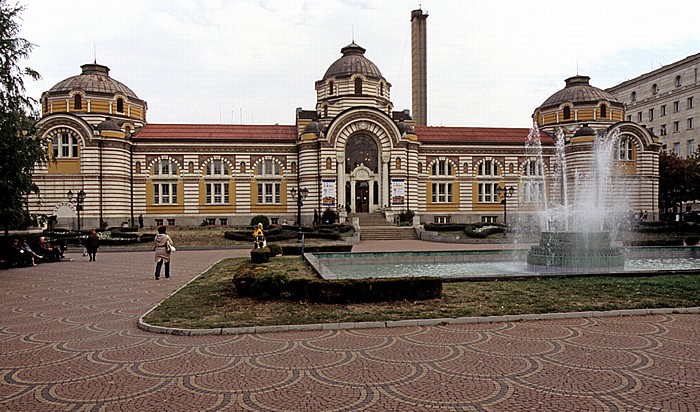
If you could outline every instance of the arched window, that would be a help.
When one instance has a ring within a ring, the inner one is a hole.
[[[523,201],[529,203],[545,201],[545,193],[544,170],[543,164],[538,159],[529,159],[523,166],[523,177],[522,181]]]
[[[419,162],[418,165],[418,173],[423,173],[423,167],[422,162]]]
[[[135,167],[135,172],[136,174],[140,174],[141,172],[141,162],[136,162]]]
[[[453,166],[450,161],[444,160],[440,160],[433,163],[431,169],[431,175],[436,176],[454,176],[454,170]]]
[[[327,157],[325,163],[326,161],[326,170],[332,170],[332,159],[329,157]]]
[[[657,95],[658,93],[658,88],[657,84],[653,84],[652,87],[652,95]]]
[[[52,153],[54,159],[67,158],[79,158],[79,150],[78,139],[74,136],[66,132],[53,136],[52,143],[53,148]]]
[[[239,170],[241,173],[245,173],[246,171],[246,163],[244,162],[240,162],[240,165]]]
[[[361,78],[359,77],[357,77],[354,81],[354,94],[357,95],[362,95],[363,89],[362,91],[363,86],[363,82]]]
[[[380,83],[380,89],[379,93],[381,97],[382,96],[384,95],[384,84],[382,83]]]
[[[177,204],[178,199],[177,192],[177,178],[179,170],[178,164],[169,159],[160,159],[152,165],[151,171],[153,186],[153,204],[157,205],[164,204]]]
[[[74,97],[74,110],[82,110],[82,96],[79,94],[75,94]]]
[[[481,162],[478,166],[478,176],[499,176],[500,174],[498,164],[492,160],[487,159]]]
[[[205,200],[206,204],[230,204],[229,191],[230,185],[231,169],[228,163],[222,159],[213,159],[206,163],[204,168],[205,188]]]
[[[571,110],[569,106],[565,106],[563,109],[563,118],[566,120],[571,118]]]
[[[601,118],[607,118],[607,106],[604,104],[603,103],[600,107],[600,114]]]
[[[279,163],[272,159],[264,159],[257,163],[255,168],[256,172],[257,188],[257,204],[281,204],[281,168]]]
[[[634,90],[631,94],[631,100],[632,102],[636,102],[637,98],[636,90],[635,92]]]
[[[324,105],[323,108],[323,118],[328,117],[328,105]]]
[[[634,146],[633,142],[630,138],[626,137],[621,137],[617,143],[617,149],[615,155],[616,160],[627,161],[634,160]]]
[[[377,144],[373,138],[366,134],[356,134],[349,139],[346,145],[346,160],[345,164],[346,168],[346,173],[350,173],[358,166],[363,165],[376,173],[379,171],[378,166],[378,148]]]
[[[400,170],[402,167],[402,163],[401,158],[396,158],[395,165],[395,169]]]
[[[454,175],[454,168],[451,162],[444,160],[439,160],[432,163],[430,170],[433,177],[433,181],[431,185],[432,194],[431,197],[432,203],[453,203],[453,179],[450,178]]]
[[[124,101],[122,98],[118,98],[117,101],[117,109],[116,109],[118,113],[123,113],[124,111]]]
[[[334,95],[334,90],[335,86],[333,81],[331,79],[328,84],[328,95]]]
[[[193,172],[194,174],[194,164],[191,160],[188,164],[188,173],[192,174]]]
[[[675,79],[675,87],[677,87],[677,88],[682,86],[681,76],[679,75],[677,75]]]

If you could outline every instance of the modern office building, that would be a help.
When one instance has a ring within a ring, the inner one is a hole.
[[[700,84],[698,76],[700,65],[700,53],[626,81],[607,90],[626,106],[626,120],[641,124],[650,129],[653,134],[659,137],[662,149],[682,157],[686,157],[694,155],[700,142],[700,129],[696,123],[700,118],[700,108],[697,103],[700,98]]]

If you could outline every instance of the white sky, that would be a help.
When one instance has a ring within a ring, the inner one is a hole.
[[[669,2],[590,0],[585,2],[494,0],[485,1],[445,0],[284,0],[235,1],[215,0],[127,0],[111,1],[79,0],[19,0],[27,5],[22,17],[22,36],[37,46],[24,64],[38,71],[44,79],[26,84],[29,96],[36,98],[61,80],[81,73],[80,65],[96,61],[110,68],[110,76],[126,85],[148,103],[147,121],[151,123],[217,123],[294,124],[295,108],[315,109],[314,82],[321,79],[329,66],[341,56],[340,49],[353,40],[367,50],[365,56],[375,63],[392,86],[391,95],[395,110],[411,109],[411,69],[410,12],[420,6],[427,13],[428,73],[428,125],[437,126],[531,127],[531,113],[548,97],[565,86],[564,79],[577,74],[591,76],[591,84],[603,89],[700,52],[700,3],[695,0]]]

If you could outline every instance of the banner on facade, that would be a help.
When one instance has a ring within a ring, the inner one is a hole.
[[[405,179],[392,179],[391,186],[392,191],[391,200],[392,205],[405,205]]]
[[[336,180],[322,180],[322,206],[327,207],[336,207]]]

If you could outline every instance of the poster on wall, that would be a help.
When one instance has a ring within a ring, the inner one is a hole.
[[[336,207],[336,180],[322,180],[322,207]]]
[[[405,179],[392,179],[391,186],[392,191],[391,200],[392,205],[405,205]]]

